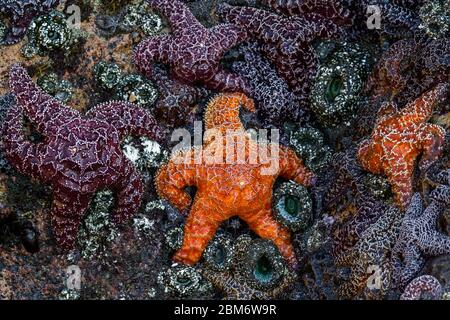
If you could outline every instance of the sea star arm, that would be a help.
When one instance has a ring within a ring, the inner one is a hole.
[[[76,240],[81,218],[89,205],[90,197],[86,195],[77,194],[74,200],[73,194],[69,195],[61,191],[59,192],[54,192],[54,197],[51,210],[52,224],[56,240],[59,246],[65,250],[70,250],[74,247]]]
[[[404,220],[405,222],[412,219],[419,218],[422,214],[424,211],[424,203],[420,195],[420,193],[415,193],[412,197],[409,205],[408,208],[405,213],[405,218]]]
[[[167,18],[169,22],[174,33],[182,33],[188,30],[192,30],[193,27],[202,28],[202,26],[191,12],[187,6],[187,5],[178,0],[147,0],[148,4],[152,7],[156,9],[163,15]]]
[[[14,164],[18,171],[24,174],[28,174],[37,179],[44,179],[44,177],[41,170],[40,170],[42,162],[41,158],[44,153],[45,143],[33,143],[26,138],[23,133],[23,121],[22,108],[14,104],[8,111],[6,115],[2,133],[3,147],[8,158],[11,163]]]
[[[421,250],[422,250],[428,255],[433,256],[446,255],[450,254],[450,237],[446,235],[442,234],[441,234],[436,231],[421,245]]]
[[[427,121],[431,116],[433,111],[433,107],[438,99],[448,92],[448,85],[444,84],[440,84],[433,89],[425,93],[420,97],[406,106],[400,111],[400,115],[407,117],[409,121],[413,121],[415,123],[421,123]]]
[[[214,76],[213,78],[206,83],[207,87],[212,90],[221,91],[233,92],[237,91],[238,92],[242,92],[248,94],[250,91],[249,87],[247,83],[243,78],[236,74],[223,70],[219,70]]]
[[[310,186],[314,184],[316,179],[315,175],[307,169],[304,165],[302,160],[296,155],[294,151],[290,149],[283,146],[280,146],[279,150],[280,154],[279,153],[280,176],[287,179],[293,180],[298,183],[306,186]]]
[[[222,3],[217,7],[217,12],[220,17],[226,21],[234,24],[246,31],[250,36],[259,38],[261,40],[271,42],[275,42],[279,39],[280,35],[273,31],[274,26],[279,24],[280,17],[277,15],[268,11],[249,7],[242,7],[232,6],[226,3]]]
[[[247,38],[247,33],[242,29],[232,24],[221,24],[212,28],[208,31],[210,35],[215,42],[216,45],[220,47],[222,52],[224,53],[233,47],[246,40]]]
[[[16,99],[18,104],[22,106],[24,112],[31,122],[36,125],[38,131],[45,135],[50,135],[55,133],[58,127],[70,119],[78,116],[78,112],[62,104],[58,100],[47,94],[34,83],[26,71],[22,66],[16,64],[11,67],[9,75],[9,81],[11,90]]]
[[[393,159],[388,162],[389,169],[386,173],[388,180],[392,186],[392,190],[395,195],[396,202],[403,210],[408,205],[413,193],[412,181],[413,173],[413,163],[405,161],[400,156]]]
[[[128,161],[126,161],[124,172],[118,182],[112,186],[112,190],[116,192],[117,197],[116,206],[111,215],[112,221],[116,224],[122,224],[129,220],[133,213],[137,212],[141,204],[143,192],[143,188],[141,179],[134,166]]]
[[[122,139],[127,136],[145,136],[160,142],[163,138],[163,134],[158,126],[156,121],[153,116],[139,106],[129,103],[121,101],[110,101],[112,102],[103,103],[88,111],[86,115],[102,121],[104,121],[111,125],[119,131]]]
[[[241,218],[248,224],[249,228],[262,238],[272,240],[277,247],[284,258],[288,261],[291,266],[295,268],[297,264],[297,260],[295,256],[294,249],[291,240],[290,234],[288,230],[280,225],[274,218],[271,210],[267,209],[252,214],[240,215]]]
[[[425,260],[420,251],[418,247],[413,244],[410,245],[405,247],[405,251],[402,252],[403,260],[403,264],[400,269],[396,269],[394,275],[395,283],[401,286],[405,286],[420,270],[424,266]]]
[[[301,39],[305,42],[309,43],[317,39],[335,38],[344,35],[344,30],[333,22],[317,14],[313,13],[309,13],[302,16],[296,18],[294,25],[301,31]]]
[[[425,123],[420,126],[419,130],[418,139],[422,146],[423,154],[419,164],[420,169],[423,171],[427,170],[438,158],[442,153],[445,140],[445,130],[441,127],[434,124]]]
[[[173,257],[174,261],[190,265],[192,265],[198,262],[208,243],[214,236],[220,224],[224,219],[212,209],[207,207],[207,203],[200,198],[197,198],[194,203],[185,224],[184,231],[184,237],[182,246]]]
[[[197,172],[194,162],[194,154],[193,149],[185,154],[181,153],[170,162],[160,167],[155,178],[155,184],[158,195],[162,198],[166,199],[178,209],[181,211],[186,210],[192,202],[192,200],[188,193],[184,189],[185,187],[195,185]]]
[[[161,36],[149,38],[141,42],[135,49],[133,53],[133,61],[136,66],[141,73],[145,74],[148,78],[152,78],[153,66],[153,62],[160,62],[165,64],[169,64],[171,56],[170,54],[171,50],[171,43],[172,39],[170,35]]]
[[[329,19],[341,24],[350,25],[352,24],[352,19],[350,10],[345,7],[341,1],[337,0],[332,1],[322,0],[263,0],[264,3],[272,7],[277,13],[293,16],[311,12],[316,12]]]
[[[410,10],[406,8],[402,8],[402,7],[387,3],[380,3],[378,4],[383,14],[383,18],[390,24],[397,27],[403,27],[409,30],[414,30],[417,26],[419,21],[414,13]]]
[[[364,259],[358,259],[356,264],[354,260],[351,266],[351,274],[349,280],[344,283],[338,287],[339,296],[345,299],[349,299],[356,295],[361,289],[361,283],[368,277],[367,268],[367,262],[370,260]],[[365,263],[359,263],[359,261],[363,261]]]

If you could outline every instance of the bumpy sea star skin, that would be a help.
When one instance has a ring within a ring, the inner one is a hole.
[[[358,28],[358,32],[360,36],[367,36],[368,26],[368,16],[367,14],[368,6],[374,5],[381,10],[381,29],[373,30],[379,33],[395,36],[405,36],[405,34],[410,34],[417,29],[420,22],[418,15],[416,12],[417,6],[421,1],[411,2],[407,1],[385,0],[381,1],[363,0],[357,0],[355,1],[351,1],[350,9],[354,16],[354,20]]]
[[[140,71],[151,77],[153,62],[160,62],[170,65],[174,75],[181,80],[187,83],[201,83],[213,90],[222,91],[233,91],[248,92],[247,83],[237,75],[220,68],[220,60],[226,51],[247,39],[246,33],[237,27],[230,24],[222,24],[208,30],[200,24],[189,10],[186,5],[178,0],[146,0],[150,5],[159,11],[168,19],[172,29],[172,34],[147,39],[137,46],[134,53],[134,61]]]
[[[371,92],[373,102],[380,98],[384,98],[389,99],[393,98],[401,106],[412,100],[417,98],[419,95],[432,88],[439,83],[446,81],[450,70],[450,39],[442,39],[434,40],[423,38],[421,39],[404,39],[396,42],[383,54],[369,79],[367,86],[367,90]]]
[[[376,124],[371,137],[361,143],[358,152],[358,158],[365,170],[378,174],[385,174],[390,182],[398,204],[402,209],[406,208],[412,195],[412,181],[415,159],[423,152],[419,166],[421,170],[426,170],[439,156],[443,150],[443,146],[445,135],[445,130],[437,125],[426,123],[432,114],[434,105],[442,95],[446,93],[447,85],[441,84],[434,89],[423,94],[420,98],[409,104],[402,110],[398,110],[394,104],[386,104],[379,110]]]
[[[420,194],[416,193],[413,197],[402,224],[399,237],[393,251],[396,273],[395,279],[398,286],[403,287],[419,272],[424,265],[427,257],[446,254],[450,254],[450,238],[442,233],[436,230],[436,221],[443,211],[450,203],[450,186],[440,186],[431,193],[432,203],[425,209]]]
[[[400,300],[420,300],[425,293],[428,297],[434,300],[439,300],[442,296],[442,286],[436,278],[432,276],[428,275],[424,275],[415,279],[409,283],[405,290],[400,297]]]
[[[250,45],[242,49],[244,60],[233,63],[232,68],[235,72],[240,74],[248,81],[250,88],[252,97],[256,100],[258,113],[265,125],[271,125],[280,128],[284,121],[298,122],[303,118],[304,113],[299,100],[290,90],[286,82],[277,75],[275,68],[256,51],[257,49],[254,45]]]
[[[310,13],[301,16],[289,17],[284,17],[268,11],[249,7],[234,7],[227,4],[221,4],[218,8],[217,12],[221,18],[238,26],[247,32],[249,36],[259,41],[262,45],[261,49],[264,54],[277,68],[278,73],[282,78],[286,80],[293,93],[297,95],[302,101],[306,101],[310,91],[310,83],[315,76],[316,72],[317,59],[314,51],[311,45],[312,41],[322,38],[330,38],[342,34],[342,30],[332,22],[319,15]]]
[[[0,13],[6,14],[10,19],[11,27],[4,40],[3,43],[8,45],[16,43],[21,40],[26,33],[29,25],[34,17],[47,12],[58,5],[60,1],[58,0],[0,0]]]
[[[356,197],[355,203],[358,209],[354,216],[353,216],[341,223],[336,223],[333,227],[332,231],[333,247],[333,256],[337,258],[356,245],[356,244],[362,237],[363,233],[381,217],[387,209],[386,205],[380,201],[378,201],[369,195],[358,193]]]
[[[242,94],[222,94],[213,99],[208,106],[205,115],[205,128],[215,135],[216,139],[206,142],[201,149],[195,148],[179,151],[173,154],[169,163],[161,167],[156,178],[156,186],[159,195],[169,201],[180,210],[186,210],[191,203],[191,198],[183,189],[187,186],[197,186],[197,192],[189,215],[186,221],[183,246],[174,256],[174,260],[182,263],[193,264],[199,260],[207,244],[212,238],[222,222],[234,216],[238,216],[245,221],[254,232],[263,238],[272,240],[291,265],[296,266],[296,261],[288,230],[277,223],[273,217],[271,209],[273,184],[278,175],[309,187],[314,183],[315,177],[303,164],[293,151],[277,144],[260,142],[251,139],[250,134],[246,133],[239,118],[239,106],[242,105],[250,111],[255,111],[253,101]],[[261,155],[277,146],[279,146],[279,157],[275,156],[274,159],[278,166],[266,171],[271,164],[263,161]],[[244,157],[235,158],[236,152],[240,153],[241,149]],[[236,145],[224,142],[233,140],[237,141]],[[258,153],[258,160],[250,159]],[[227,155],[233,155],[231,162]]]
[[[330,0],[262,0],[262,3],[268,5],[276,11],[277,13],[291,16],[300,15],[308,13],[317,13],[334,22],[341,25],[353,25],[353,15],[349,9],[342,1],[338,0],[328,1]]]
[[[17,100],[17,105],[8,111],[3,132],[4,149],[8,159],[14,167],[22,173],[52,185],[54,197],[51,211],[53,227],[58,244],[65,249],[70,249],[74,246],[80,221],[88,206],[92,194],[99,189],[107,188],[117,192],[117,204],[112,216],[114,223],[123,223],[140,207],[143,190],[141,180],[131,163],[125,158],[120,148],[120,140],[128,135],[143,135],[159,140],[161,135],[154,119],[143,110],[131,104],[120,102],[111,102],[99,105],[88,112],[85,118],[75,110],[63,105],[58,101],[45,93],[32,82],[25,69],[15,64],[10,70],[10,84],[11,90]],[[44,137],[43,142],[33,143],[23,135],[22,115],[26,115]]]
[[[346,198],[346,194],[350,191],[360,193],[364,193],[362,178],[363,172],[362,168],[358,163],[355,156],[356,148],[353,147],[344,152],[340,152],[334,155],[333,156],[330,162],[330,169],[333,178],[328,180],[331,182],[327,187],[323,200],[325,208],[329,210],[338,206],[341,201]]]
[[[361,238],[355,246],[335,259],[336,266],[351,266],[351,272],[350,279],[338,288],[339,296],[345,299],[350,299],[360,294],[367,288],[371,291],[367,292],[367,297],[382,297],[390,288],[392,284],[392,275],[393,271],[390,256],[393,247],[398,234],[398,230],[401,222],[401,216],[397,209],[391,207],[371,226],[361,234]],[[379,286],[373,288],[368,288],[369,279],[375,270],[376,276],[379,281]]]
[[[199,100],[208,94],[208,90],[201,87],[185,84],[177,80],[171,78],[166,70],[155,66],[153,78],[157,86],[159,94],[158,99],[155,105],[152,109],[155,116],[163,121],[167,124],[173,126],[184,126],[192,120],[193,111]]]
[[[426,294],[433,300],[439,300],[442,295],[442,287],[438,280],[434,277],[430,275],[423,275],[410,282],[401,296],[399,300],[420,300],[423,295]]]

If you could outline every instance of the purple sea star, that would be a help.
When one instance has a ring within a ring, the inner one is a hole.
[[[285,17],[265,10],[248,7],[234,7],[224,3],[218,7],[218,14],[223,19],[238,26],[248,33],[250,37],[254,38],[260,42],[262,51],[269,61],[275,64],[279,75],[286,80],[293,93],[297,95],[302,101],[307,101],[310,92],[311,80],[315,77],[317,70],[317,58],[314,50],[312,46],[312,42],[317,39],[324,38],[330,38],[341,34],[342,30],[337,25],[321,16],[313,13],[292,17]]]
[[[352,298],[368,290],[366,293],[367,297],[383,297],[392,286],[392,277],[393,271],[391,257],[391,252],[397,238],[399,228],[401,221],[401,214],[396,208],[390,207],[386,211],[377,221],[363,232],[360,239],[354,247],[344,252],[334,260],[337,266],[347,266],[351,267],[351,272],[350,279],[339,287],[338,291],[340,296],[345,299]],[[367,286],[374,271],[377,275],[378,285]]]
[[[345,6],[341,0],[332,0],[334,1],[326,0],[262,0],[263,3],[274,9],[277,13],[291,16],[300,15],[308,13],[317,13],[334,22],[340,25],[352,25],[353,21],[353,16],[349,8]]]
[[[134,61],[140,71],[151,77],[153,62],[160,62],[170,65],[175,76],[179,79],[189,84],[200,83],[213,90],[224,91],[234,91],[247,92],[247,85],[243,79],[235,74],[220,68],[220,60],[226,51],[247,39],[246,33],[239,28],[231,24],[221,24],[209,29],[201,25],[190,11],[186,5],[178,0],[146,0],[150,5],[167,17],[172,28],[172,34],[147,39],[138,45],[134,53]]]
[[[258,113],[265,125],[274,125],[281,128],[284,121],[299,122],[304,114],[304,110],[300,106],[299,100],[289,89],[285,81],[277,75],[275,68],[257,52],[255,45],[250,45],[242,49],[244,57],[244,61],[234,62],[232,67],[235,72],[241,74],[248,81],[253,98],[256,100]]]
[[[431,204],[425,209],[422,199],[419,193],[414,194],[401,226],[399,237],[394,247],[393,254],[393,258],[395,270],[395,279],[397,287],[403,287],[419,272],[426,262],[426,257],[450,254],[450,238],[436,229],[436,221],[445,208],[450,204],[450,187],[442,185],[435,189],[430,196],[432,200]]]
[[[144,135],[154,139],[162,138],[154,118],[135,105],[124,102],[112,102],[101,104],[90,110],[85,117],[75,110],[63,105],[34,84],[24,68],[16,64],[11,68],[9,78],[11,90],[18,103],[8,111],[3,132],[3,142],[6,155],[11,164],[22,173],[52,185],[54,197],[51,212],[53,226],[57,242],[65,250],[73,248],[76,238],[80,221],[88,206],[93,193],[100,189],[108,188],[117,193],[116,207],[111,216],[114,223],[123,223],[135,213],[140,206],[143,192],[142,182],[134,167],[125,157],[120,148],[120,142],[126,135]],[[27,139],[23,132],[23,118],[24,114],[36,126],[36,130],[45,137],[42,142],[34,143]]]

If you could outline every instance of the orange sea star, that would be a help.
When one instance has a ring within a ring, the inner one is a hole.
[[[169,162],[160,168],[156,178],[156,187],[159,195],[169,201],[180,210],[186,210],[191,203],[191,197],[183,190],[187,186],[197,186],[197,192],[185,225],[183,245],[174,257],[175,261],[191,265],[200,259],[205,248],[222,222],[234,216],[238,216],[247,223],[254,232],[263,238],[272,240],[291,265],[295,266],[297,262],[288,230],[274,220],[271,209],[273,185],[278,176],[295,181],[306,186],[311,186],[316,178],[305,166],[292,150],[271,142],[257,142],[245,130],[239,118],[239,109],[240,105],[253,112],[255,111],[253,101],[240,93],[232,94],[220,94],[209,103],[205,115],[205,141],[202,147],[195,147],[174,153]],[[264,153],[278,164],[274,170],[269,170],[274,162],[263,161]],[[239,150],[244,150],[244,156],[231,159],[224,155],[236,155]],[[257,155],[257,161],[252,161],[255,150]],[[235,144],[226,143],[235,140]],[[277,150],[279,156],[274,156]]]
[[[425,170],[438,158],[442,151],[446,131],[438,125],[426,123],[432,114],[435,102],[446,93],[447,85],[441,84],[427,92],[401,110],[397,110],[396,106],[392,103],[387,103],[380,108],[374,130],[370,139],[363,141],[359,147],[358,158],[364,168],[375,174],[385,174],[392,186],[396,199],[397,204],[403,209],[408,205],[413,192],[412,181],[415,159],[423,152],[419,166],[421,170]]]

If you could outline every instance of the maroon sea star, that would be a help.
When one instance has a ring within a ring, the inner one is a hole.
[[[284,17],[268,11],[249,7],[234,7],[224,3],[218,7],[218,14],[225,20],[238,26],[247,32],[249,36],[256,39],[260,42],[262,51],[269,60],[276,65],[279,75],[286,80],[289,86],[296,95],[306,103],[310,90],[311,80],[316,76],[316,71],[317,59],[312,44],[314,40],[322,38],[330,38],[340,33],[341,29],[332,22],[317,14],[311,13],[293,17]]]
[[[157,61],[170,65],[175,76],[186,83],[200,83],[213,90],[224,91],[237,91],[248,92],[246,82],[237,75],[220,68],[220,60],[225,52],[246,39],[246,33],[236,26],[229,24],[223,24],[207,29],[195,18],[186,5],[177,0],[146,0],[150,5],[167,17],[172,28],[172,34],[150,38],[139,44],[134,53],[134,61],[140,71],[150,77],[152,72],[152,63]]]
[[[432,203],[424,210],[424,205],[419,193],[416,193],[413,197],[406,213],[400,229],[400,233],[393,251],[393,259],[396,272],[395,280],[398,287],[403,287],[419,272],[426,262],[426,257],[446,254],[450,254],[450,238],[436,229],[436,221],[441,214],[450,203],[450,187],[442,185],[436,189],[431,193]]]
[[[309,13],[317,13],[334,22],[341,25],[352,25],[353,21],[353,16],[350,10],[344,4],[341,0],[332,0],[334,1],[326,0],[262,0],[262,3],[268,5],[278,13],[291,16]]]
[[[117,193],[116,207],[111,217],[115,223],[123,223],[140,207],[143,190],[141,180],[134,167],[125,157],[120,148],[120,140],[127,135],[143,135],[160,140],[161,134],[154,118],[143,110],[132,104],[124,102],[110,102],[99,105],[89,111],[85,117],[75,110],[63,105],[34,84],[24,68],[15,64],[10,71],[10,88],[17,101],[16,105],[8,110],[3,131],[3,140],[5,152],[8,159],[19,171],[52,186],[54,197],[51,212],[53,226],[58,244],[66,250],[74,246],[80,221],[88,206],[93,193],[100,189],[108,188]],[[24,114],[36,126],[36,130],[45,137],[42,142],[34,143],[27,139],[23,132],[23,118]]]

